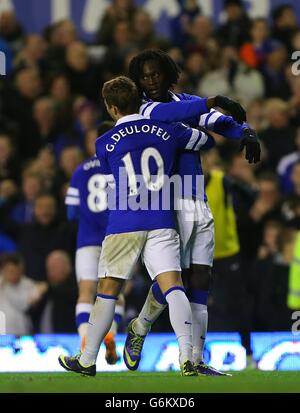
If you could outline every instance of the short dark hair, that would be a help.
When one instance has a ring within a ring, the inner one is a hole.
[[[122,114],[126,115],[130,114],[137,113],[141,104],[141,100],[138,92],[137,87],[134,82],[130,79],[124,76],[120,76],[115,78],[104,83],[102,90],[102,96],[106,102],[109,107],[116,106]]]
[[[114,127],[115,123],[116,122],[108,121],[103,121],[97,128],[97,135],[100,136],[107,132]]]
[[[0,255],[0,269],[1,269],[8,264],[12,264],[18,266],[23,266],[24,264],[23,258],[22,258],[21,254],[20,254],[16,252],[11,252],[13,253],[4,253]]]
[[[272,17],[273,21],[275,21],[279,19],[283,14],[286,10],[291,9],[289,10],[294,10],[294,9],[291,5],[287,4],[283,4],[273,9],[271,15],[272,13]]]
[[[166,76],[168,83],[167,87],[169,88],[177,83],[178,81],[181,70],[174,60],[166,53],[158,49],[149,49],[140,53],[131,59],[129,66],[129,77],[134,81],[138,88],[141,95],[143,91],[140,85],[140,78],[143,66],[145,62],[153,60],[157,62],[162,70]]]

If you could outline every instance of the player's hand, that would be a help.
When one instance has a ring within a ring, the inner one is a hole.
[[[246,147],[245,159],[247,159],[249,163],[256,163],[260,161],[261,150],[260,145],[256,131],[253,129],[247,128],[243,130],[243,135],[240,146],[240,151],[241,151]]]
[[[241,124],[246,121],[246,113],[243,107],[237,102],[225,96],[219,95],[218,94],[215,98],[215,105],[229,112],[230,114],[237,123]]]

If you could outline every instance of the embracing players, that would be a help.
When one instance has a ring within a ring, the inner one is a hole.
[[[207,330],[208,319],[207,306],[210,279],[214,253],[214,224],[207,200],[204,188],[204,180],[199,153],[186,151],[178,155],[177,172],[183,178],[190,175],[193,180],[192,191],[185,191],[183,199],[177,200],[180,207],[177,212],[177,228],[180,236],[181,246],[181,265],[184,270],[187,287],[187,294],[191,305],[193,326],[193,362],[198,372],[205,375],[225,375],[205,364],[203,360],[203,351]],[[180,70],[174,61],[164,52],[157,50],[145,50],[132,59],[129,68],[129,75],[136,84],[144,102],[139,113],[148,118],[155,118],[158,102],[172,102],[177,101],[194,102],[201,98],[196,96],[184,94],[175,94],[170,90],[178,81]],[[163,120],[168,122],[177,121],[182,121],[192,127],[199,127],[210,130],[230,139],[241,140],[241,149],[246,146],[246,159],[251,163],[260,161],[260,147],[256,134],[246,123],[246,114],[239,104],[223,96],[217,96],[210,105],[220,107],[230,112],[238,123],[231,117],[214,110],[200,116],[186,116],[180,108],[175,106],[171,111],[165,110],[161,115]],[[128,327],[128,335],[125,345],[124,360],[128,368],[132,370],[138,369],[143,343],[153,323],[159,316],[167,304],[158,284],[155,281],[150,289],[145,303],[138,317],[131,322]],[[197,184],[196,177],[202,183]]]
[[[96,145],[97,157],[108,181],[115,180],[115,205],[109,205],[110,211],[100,257],[98,294],[89,319],[84,352],[74,357],[60,356],[58,361],[67,370],[91,376],[96,375],[96,361],[101,342],[109,330],[114,316],[116,301],[124,283],[130,276],[136,262],[141,255],[151,278],[156,280],[169,307],[170,320],[178,341],[181,372],[183,376],[194,376],[198,374],[192,362],[192,318],[191,309],[181,279],[179,236],[176,231],[173,207],[163,208],[163,194],[164,184],[173,174],[177,151],[187,149],[197,151],[201,148],[210,148],[214,143],[213,138],[201,131],[186,127],[179,123],[171,124],[150,120],[138,114],[141,101],[135,84],[127,77],[119,77],[104,84],[102,93],[108,112],[116,122],[115,127],[97,140]],[[139,209],[132,208],[138,198],[146,200],[148,209],[144,207]],[[133,346],[139,347],[139,343],[133,341]],[[156,201],[152,209],[153,195]],[[133,354],[129,355],[134,364]],[[126,186],[122,186],[125,177]]]

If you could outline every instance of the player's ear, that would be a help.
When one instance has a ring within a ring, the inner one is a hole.
[[[110,109],[111,112],[114,116],[115,119],[119,114],[119,111],[117,107],[118,106],[112,105]]]

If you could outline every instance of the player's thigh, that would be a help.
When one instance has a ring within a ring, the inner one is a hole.
[[[77,249],[76,253],[75,262],[75,267],[76,275],[78,283],[81,281],[93,281],[97,283],[98,277],[98,265],[99,259],[101,252],[101,246],[88,246]]]
[[[113,277],[119,279],[129,279],[133,269],[140,255],[147,238],[147,231],[136,231],[138,232],[121,233],[108,235],[103,242],[99,263],[98,274],[99,278]]]
[[[180,246],[181,268],[185,269],[189,268],[191,259],[191,248],[192,236],[194,231],[196,215],[196,210],[195,201],[191,199],[179,199],[178,202],[178,209],[176,213],[177,227],[178,232],[180,237]]]
[[[147,239],[142,252],[142,257],[148,272],[152,280],[156,278],[158,274],[169,272],[181,272],[180,259],[180,245],[179,236],[176,230],[172,229],[160,229],[156,230],[148,231]]]
[[[197,201],[197,218],[196,225],[193,232],[191,242],[191,264],[201,265],[206,266],[212,267],[213,263],[214,251],[214,222],[212,214],[207,204],[203,201]]]

